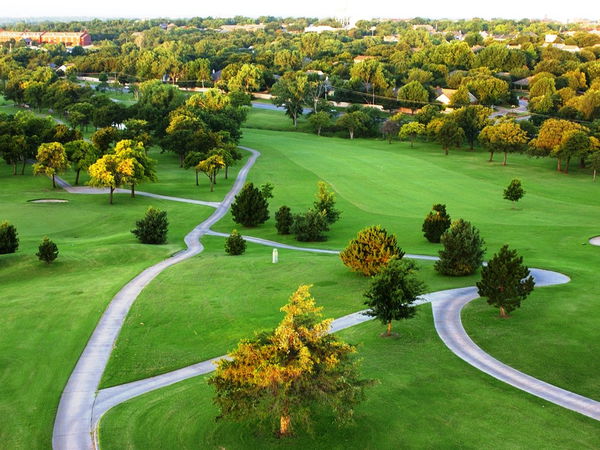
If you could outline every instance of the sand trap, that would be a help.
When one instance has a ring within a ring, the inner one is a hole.
[[[45,199],[38,199],[28,200],[28,202],[37,203],[65,203],[69,202],[69,200],[63,199],[54,199],[49,198]]]
[[[596,246],[600,246],[600,236],[598,236],[591,238],[589,241],[589,243]]]

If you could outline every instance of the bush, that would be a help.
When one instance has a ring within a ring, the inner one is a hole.
[[[143,219],[136,221],[136,228],[131,231],[138,239],[141,242],[147,244],[162,244],[166,243],[167,239],[168,225],[167,212],[153,207],[149,207]]]
[[[313,204],[314,209],[317,211],[324,211],[327,223],[332,224],[336,222],[339,218],[341,211],[335,209],[335,194],[331,191],[328,190],[328,185],[322,181],[318,181],[318,191],[316,195],[316,200]]]
[[[524,196],[525,192],[519,179],[513,179],[504,191],[503,195],[504,199],[511,201],[513,205],[518,201]]]
[[[36,253],[40,261],[44,261],[48,264],[55,260],[57,257],[59,252],[56,244],[47,237],[44,237],[38,249],[38,253]]]
[[[473,274],[482,263],[485,250],[483,247],[484,241],[480,236],[478,230],[467,221],[460,219],[453,223],[449,229],[441,236],[441,242],[445,248],[439,252],[440,260],[435,263],[435,270],[442,274],[453,276],[461,276]]]
[[[0,254],[5,254],[14,253],[18,249],[19,243],[18,234],[16,230],[15,226],[6,221],[5,221],[0,224]]]
[[[434,204],[432,210],[426,217],[422,227],[422,230],[426,239],[430,242],[439,244],[441,236],[451,225],[451,220],[446,211],[446,206],[442,204]]]
[[[286,235],[291,233],[291,228],[293,224],[293,217],[291,213],[291,209],[287,206],[284,205],[279,208],[275,215],[277,233],[282,235]]]
[[[261,224],[265,222],[269,219],[268,204],[262,192],[251,183],[246,183],[242,190],[236,197],[231,207],[231,211],[234,222],[247,227],[253,227]]]
[[[372,276],[380,272],[388,263],[391,259],[400,259],[404,256],[404,252],[398,247],[396,236],[387,232],[383,227],[378,225],[365,228],[358,233],[356,238],[351,240],[349,244],[340,254],[343,263],[353,271],[362,273],[363,275]]]
[[[293,217],[293,223],[291,227],[291,232],[296,235],[296,240],[305,242],[312,241],[322,241],[326,240],[326,236],[322,232],[327,231],[328,227],[325,211],[316,211],[310,208],[305,214],[298,214]]]
[[[225,250],[227,254],[232,255],[240,255],[244,253],[246,249],[246,242],[235,228],[225,242]]]

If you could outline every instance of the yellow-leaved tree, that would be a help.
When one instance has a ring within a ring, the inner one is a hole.
[[[230,355],[231,359],[219,360],[216,374],[208,380],[216,390],[215,404],[220,408],[220,417],[239,421],[256,420],[278,427],[281,437],[292,433],[292,424],[311,425],[315,410],[327,406],[333,410],[338,421],[350,420],[356,404],[364,398],[364,389],[374,381],[359,379],[356,363],[350,356],[356,351],[354,346],[340,341],[333,335],[329,334],[331,319],[322,320],[321,307],[317,307],[309,291],[310,286],[301,285],[282,309],[286,316],[273,332],[259,334],[253,339],[242,340]]]
[[[398,247],[396,236],[387,232],[383,227],[378,225],[368,227],[358,232],[357,237],[351,240],[348,245],[340,254],[343,263],[353,271],[361,273],[366,276],[372,276],[377,274],[393,259],[400,259],[404,256],[404,252]]]
[[[515,121],[510,120],[508,121],[503,121],[493,125],[489,125],[484,128],[479,135],[479,140],[490,153],[490,162],[492,161],[495,152],[504,152],[503,166],[507,164],[507,153],[520,152],[525,151],[525,145],[528,141],[527,134]]]
[[[37,162],[33,166],[33,173],[37,175],[41,174],[49,176],[52,180],[53,188],[56,188],[55,175],[64,171],[70,167],[65,150],[62,144],[58,142],[40,144],[36,157]]]
[[[560,150],[564,137],[572,132],[582,131],[588,133],[589,129],[577,123],[571,121],[551,118],[545,121],[539,130],[538,137],[532,140],[530,144],[535,151],[536,155],[541,156],[553,156],[557,158],[557,172],[562,170],[561,164],[563,156]]]
[[[211,156],[206,159],[199,162],[195,169],[202,172],[209,178],[210,182],[210,191],[213,192],[214,190],[214,185],[216,182],[216,177],[220,169],[225,167],[225,162],[222,156],[216,154]]]
[[[113,196],[114,190],[124,184],[129,183],[135,172],[135,160],[132,158],[126,158],[119,154],[106,154],[89,167],[88,171],[91,178],[88,184],[92,186],[101,187],[108,187],[110,192],[109,199],[109,203],[113,205]]]

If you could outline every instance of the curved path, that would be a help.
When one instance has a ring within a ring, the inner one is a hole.
[[[200,253],[203,249],[200,239],[208,230],[213,225],[225,215],[236,194],[241,190],[250,169],[260,154],[255,150],[244,148],[250,152],[251,156],[239,173],[233,187],[211,216],[192,230],[184,239],[187,249],[146,269],[123,287],[112,300],[100,320],[81,355],[67,383],[60,400],[53,430],[53,447],[58,450],[72,450],[90,449],[94,447],[91,434],[92,414],[98,386],[118,335],[131,306],[144,287],[166,268]]]
[[[93,333],[76,366],[62,395],[54,427],[53,444],[54,449],[91,449],[97,446],[97,426],[102,415],[112,407],[137,396],[215,370],[214,362],[227,356],[215,358],[157,376],[97,391],[102,374],[129,309],[143,288],[166,268],[201,252],[203,247],[199,240],[202,235],[229,236],[224,233],[213,232],[209,229],[226,213],[235,196],[243,186],[248,172],[260,153],[252,149],[240,147],[253,153],[240,172],[233,187],[222,203],[204,202],[145,193],[138,194],[161,199],[212,206],[217,209],[208,219],[196,227],[185,238],[187,249],[145,270],[126,285],[112,300]],[[600,421],[600,402],[567,391],[522,373],[489,356],[471,340],[462,326],[460,313],[465,304],[478,297],[475,286],[430,293],[420,299],[415,304],[432,303],[435,327],[441,339],[456,355],[480,370],[513,386],[551,402]],[[568,283],[570,278],[559,273],[537,269],[530,269],[538,287]],[[277,248],[326,254],[338,254],[340,251],[293,246],[259,238],[243,236],[250,242]],[[371,320],[362,310],[337,319],[332,324],[331,333]],[[85,188],[74,188],[63,182],[63,186],[71,193],[105,193],[108,191]],[[432,256],[406,254],[407,258],[437,260]]]

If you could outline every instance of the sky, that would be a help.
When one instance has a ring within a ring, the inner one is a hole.
[[[298,1],[284,0],[230,0],[224,1],[194,0],[181,0],[177,2],[170,2],[162,0],[108,0],[75,2],[71,0],[29,0],[25,2],[5,2],[0,11],[0,16],[24,18],[31,17],[134,17],[141,18],[164,17],[176,18],[185,17],[232,17],[236,15],[255,17],[266,15],[287,17],[291,16],[318,17],[350,17],[356,19],[365,19],[381,17],[402,18],[420,17],[453,19],[479,17],[487,19],[497,17],[518,19],[523,18],[541,19],[548,18],[565,21],[581,18],[600,20],[600,0],[585,0],[571,4],[564,0],[430,0],[423,1],[405,0],[305,0]],[[571,8],[570,4],[578,7]]]

